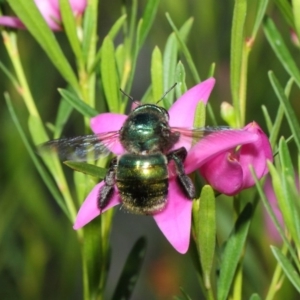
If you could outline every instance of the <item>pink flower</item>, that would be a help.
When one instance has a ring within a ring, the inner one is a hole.
[[[269,172],[266,165],[267,160],[273,161],[273,157],[271,147],[267,137],[258,125],[254,121],[243,128],[244,132],[250,132],[256,134],[259,138],[253,143],[242,144],[237,150],[233,148],[218,154],[200,167],[200,173],[213,188],[226,195],[232,195],[236,194],[242,190],[253,186],[255,183],[249,168],[250,164],[254,167],[257,177],[260,178]]]
[[[52,30],[57,31],[62,30],[61,23],[61,17],[59,4],[59,0],[34,0],[35,3],[48,25]],[[0,18],[0,25],[5,26],[22,29],[26,29],[26,28],[20,19],[16,17],[2,16]],[[69,0],[74,16],[82,15],[87,5],[87,0]]]
[[[271,153],[270,145],[267,143],[267,139],[256,124],[247,126],[244,130],[226,130],[213,133],[201,140],[193,147],[187,142],[183,143],[177,142],[176,149],[184,145],[189,152],[184,163],[185,170],[187,174],[206,166],[207,171],[205,173],[208,180],[212,180],[212,184],[216,185],[216,178],[209,178],[208,165],[212,162],[215,164],[216,157],[222,165],[221,168],[222,173],[230,172],[230,176],[236,180],[243,182],[235,189],[237,192],[244,187],[248,187],[251,182],[249,175],[246,170],[248,162],[252,164],[261,178],[265,172],[266,157],[265,153]],[[192,201],[186,197],[178,183],[170,166],[169,171],[169,184],[167,204],[163,210],[153,215],[155,221],[167,239],[178,252],[184,253],[188,250],[191,225],[191,219]],[[194,118],[193,116],[198,102],[202,101],[206,103],[215,83],[215,79],[211,78],[192,88],[176,101],[169,110],[170,122],[170,126],[189,128],[193,127]],[[108,205],[101,212],[97,206],[97,199],[99,190],[105,183],[102,181],[94,187],[82,205],[75,220],[74,229],[79,229],[96,217],[108,209],[122,202],[117,191],[114,193]],[[120,130],[127,116],[119,114],[105,113],[96,117],[91,120],[91,124],[92,130],[96,133],[102,133],[110,131]],[[227,167],[228,158],[227,153],[232,153],[239,157],[238,162],[240,169],[239,173],[235,171],[236,167],[232,168],[230,159]],[[124,149],[119,142],[109,149],[117,155],[124,153]],[[241,144],[239,152],[234,153],[234,149]],[[217,168],[213,167],[212,173],[217,172]],[[229,183],[224,180],[225,184],[231,184]]]

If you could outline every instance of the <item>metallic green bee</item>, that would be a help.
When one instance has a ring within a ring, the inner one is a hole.
[[[179,183],[187,198],[191,199],[195,198],[195,188],[190,178],[185,174],[184,161],[188,152],[183,146],[176,150],[176,144],[181,137],[198,138],[217,129],[207,128],[190,130],[170,127],[169,122],[169,114],[164,108],[153,104],[145,104],[137,107],[130,114],[119,131],[106,133],[53,140],[41,145],[41,149],[57,151],[60,157],[65,160],[86,160],[90,153],[97,158],[110,152],[109,147],[118,140],[123,147],[126,154],[113,158],[104,180],[104,186],[100,189],[98,199],[98,206],[101,210],[108,204],[114,191],[114,186],[117,186],[124,208],[130,212],[140,214],[152,214],[162,210],[166,204],[167,199],[169,178],[168,167],[169,162],[173,161]]]

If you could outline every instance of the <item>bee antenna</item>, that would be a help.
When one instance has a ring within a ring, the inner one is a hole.
[[[122,93],[124,95],[129,98],[132,102],[135,102],[132,96],[131,96],[126,93],[120,88],[120,90]]]
[[[168,89],[156,103],[157,104],[164,99],[164,98],[170,91],[176,87],[177,83],[176,83]]]

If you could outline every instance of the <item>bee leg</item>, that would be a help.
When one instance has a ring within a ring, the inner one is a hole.
[[[185,174],[184,166],[183,163],[187,155],[187,150],[183,147],[182,147],[167,154],[168,161],[173,160],[175,164],[176,171],[178,178],[179,182],[184,190],[187,196],[191,199],[195,198],[195,189],[194,185],[188,175]]]
[[[110,163],[109,169],[108,170],[104,179],[105,184],[104,185],[100,190],[98,196],[98,202],[97,204],[99,209],[104,209],[109,202],[111,198],[114,191],[115,177],[117,162],[117,158],[114,158]]]

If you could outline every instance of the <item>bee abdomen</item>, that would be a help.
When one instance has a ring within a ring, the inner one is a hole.
[[[167,200],[168,188],[168,181],[167,158],[162,154],[140,155],[132,154],[125,154],[119,159],[116,179],[116,183],[125,209],[131,212],[139,214],[152,214],[162,210],[165,206]]]

